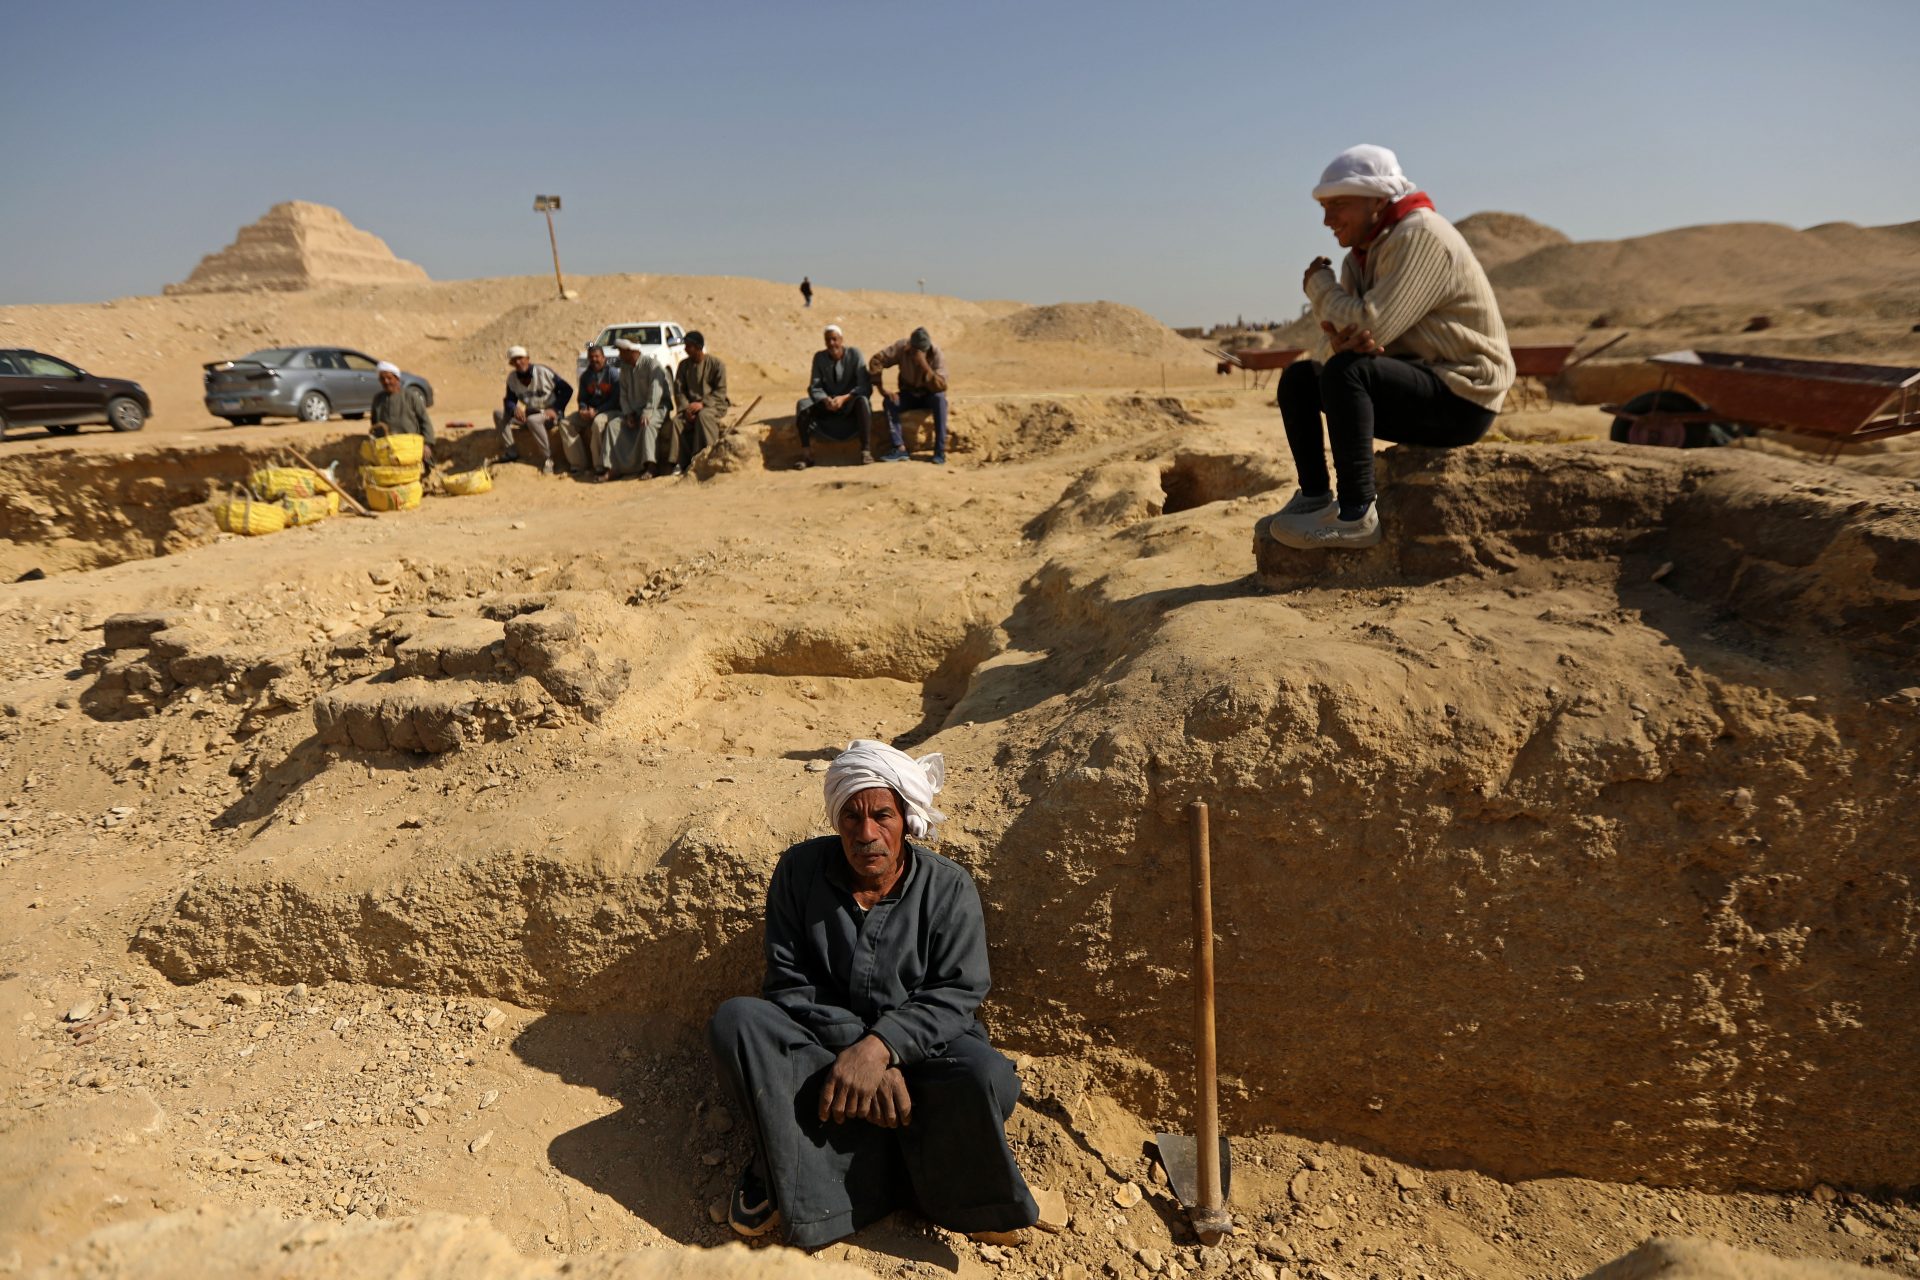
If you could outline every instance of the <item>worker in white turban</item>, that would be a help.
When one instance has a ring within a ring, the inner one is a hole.
[[[1337,272],[1330,257],[1317,255],[1303,272],[1302,287],[1323,337],[1310,358],[1294,362],[1281,376],[1276,396],[1299,484],[1293,496],[1265,525],[1266,535],[1285,546],[1308,550],[1366,550],[1384,538],[1374,471],[1375,440],[1437,448],[1466,447],[1485,436],[1516,373],[1494,292],[1470,246],[1402,170],[1393,150],[1366,143],[1345,149],[1326,166],[1312,192],[1325,226],[1347,253]]]
[[[931,807],[933,798],[944,784],[944,759],[939,752],[917,758],[876,740],[854,740],[829,766],[824,786],[827,815],[830,825],[837,826],[846,801],[862,790],[881,787],[893,790],[905,807],[906,834],[917,839],[929,839],[945,816]]]
[[[1324,170],[1312,194],[1317,202],[1340,196],[1354,196],[1396,200],[1417,190],[1416,185],[1403,174],[1395,152],[1387,148],[1370,144],[1361,144],[1341,152]]]
[[[398,366],[388,361],[379,361],[375,369],[381,390],[375,394],[369,408],[370,427],[389,433],[420,435],[423,439],[423,459],[431,466],[436,442],[436,435],[429,415],[425,393],[418,384],[406,384]]]
[[[768,886],[765,925],[766,968],[760,995],[728,999],[709,1024],[709,1044],[736,1111],[750,1126],[754,1152],[736,1184],[727,1217],[735,1232],[752,1237],[783,1228],[788,1244],[811,1249],[841,1238],[903,1207],[957,1232],[1014,1232],[1033,1224],[1039,1214],[1003,1133],[1021,1089],[1012,1062],[992,1047],[975,1013],[991,986],[984,916],[976,886],[965,868],[919,843],[943,818],[931,803],[944,782],[944,761],[938,753],[916,758],[878,741],[857,740],[830,764],[824,787],[835,833],[795,844],[780,857]]]

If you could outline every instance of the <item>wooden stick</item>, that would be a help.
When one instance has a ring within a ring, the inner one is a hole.
[[[1603,344],[1580,355],[1568,362],[1562,369],[1572,368],[1603,353],[1629,336],[1629,331],[1623,331]]]
[[[1198,1205],[1194,1207],[1192,1222],[1203,1243],[1215,1244],[1232,1226],[1225,1211],[1220,1161],[1215,1020],[1214,955],[1211,891],[1209,814],[1205,801],[1191,802],[1191,872],[1194,954],[1196,1081],[1196,1164]]]
[[[727,430],[730,432],[739,428],[764,397],[757,396]]]
[[[319,467],[292,445],[286,446],[294,457],[310,470],[314,471],[328,488],[340,494],[343,501],[357,514],[367,518],[377,518],[373,512],[369,510],[334,482],[325,470]]]

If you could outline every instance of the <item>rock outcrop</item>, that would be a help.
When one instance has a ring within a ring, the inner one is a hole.
[[[417,264],[397,258],[382,239],[352,225],[341,212],[331,207],[297,201],[278,203],[257,221],[240,229],[232,245],[203,258],[186,281],[165,287],[166,295],[256,291],[298,291],[334,285],[428,281],[427,273]]]

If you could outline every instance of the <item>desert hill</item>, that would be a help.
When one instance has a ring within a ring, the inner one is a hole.
[[[416,264],[397,258],[381,238],[355,227],[338,209],[302,201],[277,203],[258,220],[240,229],[231,245],[202,259],[186,281],[165,288],[167,295],[258,291],[297,291],[334,285],[427,280],[426,272]]]
[[[1532,253],[1539,249],[1572,243],[1564,233],[1519,214],[1490,211],[1469,215],[1455,224],[1474,251],[1482,265],[1489,270]]]
[[[1844,223],[1823,224],[1803,231],[1772,223],[1730,223],[1681,228],[1617,241],[1591,241],[1549,245],[1489,268],[1489,275],[1510,314],[1524,316],[1541,313],[1636,308],[1667,312],[1685,306],[1733,306],[1755,308],[1843,304],[1872,310],[1878,301],[1901,298],[1908,307],[1920,293],[1920,223],[1871,228]]]

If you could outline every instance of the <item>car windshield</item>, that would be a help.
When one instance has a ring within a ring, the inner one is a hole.
[[[256,351],[235,362],[251,362],[270,367],[284,366],[296,354],[298,349],[277,348]]]
[[[646,345],[660,345],[662,340],[660,327],[656,325],[644,325],[642,326],[610,327],[604,331],[594,345],[603,346],[612,345],[616,340],[624,339]]]

